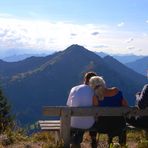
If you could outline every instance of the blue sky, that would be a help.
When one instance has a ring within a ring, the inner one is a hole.
[[[12,54],[35,53],[47,53],[52,51],[63,50],[72,44],[79,44],[85,47],[90,50],[95,51],[101,51],[109,53],[118,54],[127,54],[148,55],[148,0],[20,0],[4,0],[6,1],[0,0],[0,57]]]

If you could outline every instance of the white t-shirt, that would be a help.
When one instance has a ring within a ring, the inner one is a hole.
[[[93,99],[94,92],[90,86],[83,84],[81,85],[79,85],[72,88],[69,95],[67,102],[67,106],[78,107],[86,107],[93,106],[93,102],[92,97]],[[90,116],[86,116],[88,117],[71,117],[71,127],[76,128],[87,129],[91,127],[94,123],[95,122],[94,117]]]

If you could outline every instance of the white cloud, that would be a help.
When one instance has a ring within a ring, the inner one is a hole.
[[[65,23],[63,22],[51,23],[47,21],[32,21],[13,19],[7,19],[1,18],[0,21],[0,39],[1,43],[0,47],[11,48],[26,48],[43,49],[47,50],[52,49],[58,50],[56,49],[62,49],[70,44],[74,42],[78,42],[81,44],[83,44],[88,41],[90,37],[92,32],[94,32],[98,34],[98,32],[102,30],[103,33],[103,31],[102,27],[92,25],[92,24],[81,25],[75,24]]]
[[[148,23],[148,20],[146,20],[146,23]]]
[[[98,33],[100,32],[95,31],[97,32],[93,32],[90,34],[95,36],[100,34]]]
[[[0,18],[12,18],[13,16],[13,15],[6,13],[0,13]]]
[[[123,27],[125,24],[124,22],[122,22],[116,25],[119,27]]]
[[[132,50],[136,48],[133,46],[131,46],[126,48],[129,50]]]
[[[148,37],[148,33],[145,32],[141,34],[143,34],[143,37]]]
[[[17,49],[13,52],[19,53],[24,52],[26,53],[37,52],[35,53],[52,51],[63,50],[72,44],[79,44],[91,50],[96,50],[96,47],[100,47],[100,51],[101,50],[108,53],[127,53],[128,51],[127,46],[127,42],[133,42],[133,37],[135,42],[133,46],[139,49],[143,49],[142,54],[148,54],[147,47],[147,42],[148,36],[141,36],[133,32],[120,31],[116,30],[110,26],[97,24],[76,24],[64,22],[55,22],[45,21],[29,20],[25,20],[19,19],[12,17],[0,17],[0,54],[10,53],[11,53],[13,49]],[[123,21],[119,26],[124,25]]]
[[[97,49],[104,48],[108,48],[108,46],[106,45],[98,45],[96,46],[93,47]]]
[[[130,38],[125,42],[130,43],[134,41],[134,39],[132,38]]]

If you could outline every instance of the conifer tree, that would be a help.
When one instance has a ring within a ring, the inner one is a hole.
[[[8,102],[6,97],[4,96],[2,91],[0,87],[0,134],[4,132],[8,127],[12,126],[12,118],[10,114],[10,106]]]

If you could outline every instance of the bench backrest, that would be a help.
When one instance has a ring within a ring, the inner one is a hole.
[[[147,108],[143,110],[138,110],[137,108],[133,107],[77,107],[59,106],[46,106],[44,107],[43,108],[43,114],[47,116],[60,116],[61,118],[61,122],[60,120],[61,126],[61,130],[60,128],[61,136],[64,141],[64,145],[65,147],[69,147],[70,137],[70,126],[71,116],[126,116],[124,117],[131,116],[148,116],[148,108]]]
[[[145,110],[140,110],[135,107],[75,107],[59,106],[44,106],[43,109],[43,115],[48,116],[62,116],[62,113],[65,112],[69,113],[71,117],[72,116],[133,116],[148,116],[148,108],[144,109]]]

